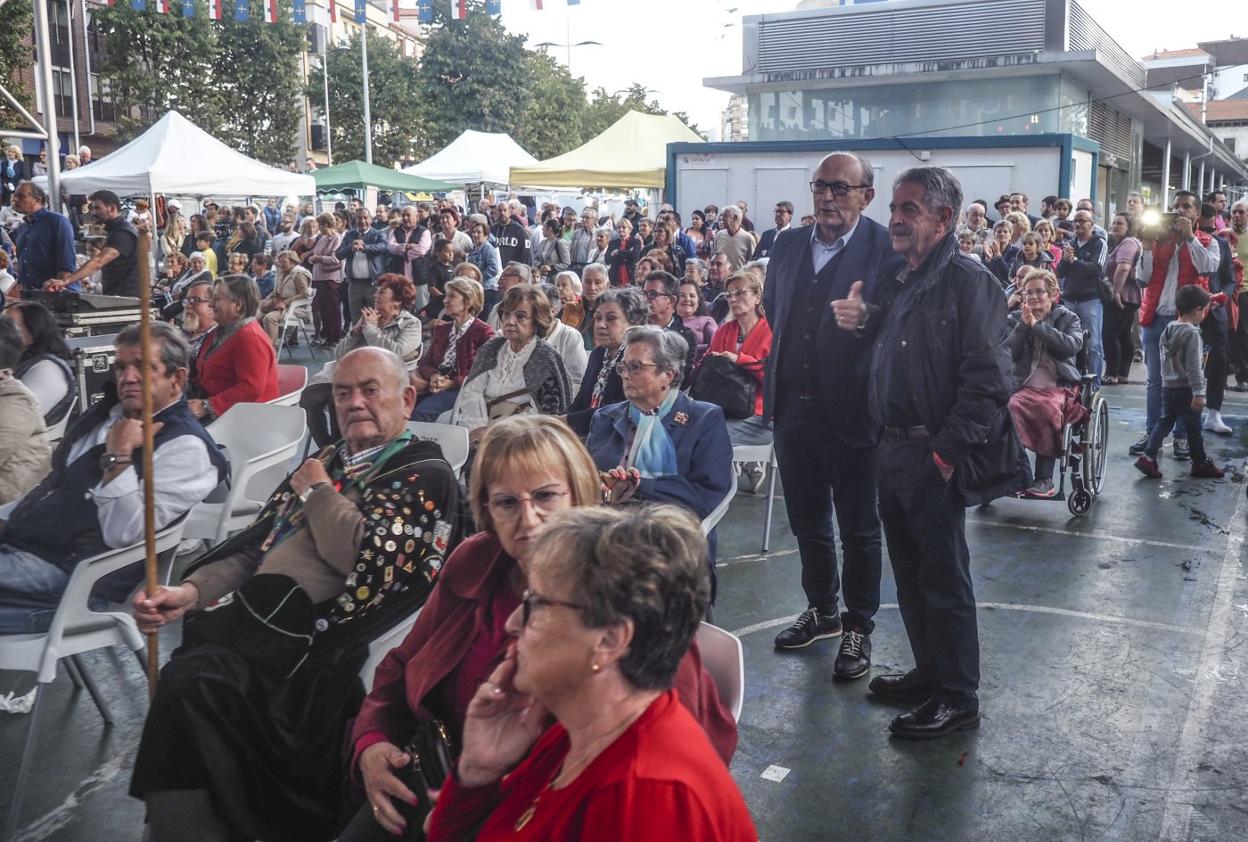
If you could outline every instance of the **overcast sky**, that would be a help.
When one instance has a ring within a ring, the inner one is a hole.
[[[666,109],[686,111],[703,131],[718,130],[721,112],[726,105],[729,94],[701,86],[703,77],[739,75],[742,66],[741,19],[744,15],[794,10],[797,0],[582,0],[579,6],[568,7],[565,0],[543,0],[544,10],[535,12],[525,0],[503,0],[503,22],[510,31],[528,35],[530,45],[545,41],[561,43],[595,40],[604,46],[582,46],[571,50],[572,74],[584,77],[590,91],[599,86],[615,92],[637,82],[645,85]],[[1194,47],[1197,41],[1248,35],[1226,30],[1234,15],[1199,12],[1176,14],[1173,0],[1081,0],[1085,9],[1132,55],[1138,57],[1155,50]],[[550,48],[560,61],[567,62],[566,48]],[[1243,19],[1243,28],[1248,31],[1248,19]]]

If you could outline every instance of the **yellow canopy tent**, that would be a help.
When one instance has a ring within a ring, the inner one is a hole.
[[[668,144],[674,142],[703,142],[702,138],[672,115],[652,115],[630,110],[615,123],[595,138],[564,154],[528,167],[513,167],[510,171],[511,185],[540,185],[553,187],[608,188],[662,188],[664,184]]]

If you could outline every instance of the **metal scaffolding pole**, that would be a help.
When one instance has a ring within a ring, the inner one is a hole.
[[[1191,156],[1190,151],[1185,151],[1183,159],[1183,171],[1181,179],[1181,190],[1190,190],[1191,184]]]
[[[1162,181],[1161,206],[1163,210],[1170,207],[1169,193],[1170,189],[1172,145],[1171,140],[1167,138],[1164,150],[1162,172]]]
[[[369,90],[370,86],[369,79],[367,43],[367,23],[361,27],[361,43],[363,108],[365,151],[365,159],[368,164],[373,163],[370,99]]]

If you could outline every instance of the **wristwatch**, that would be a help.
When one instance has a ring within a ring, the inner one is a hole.
[[[323,486],[329,486],[333,484],[327,481],[326,481],[320,481],[310,486],[303,492],[299,495],[300,500],[304,503],[308,501],[311,495],[319,488]]]
[[[99,466],[102,472],[106,473],[119,466],[125,466],[131,464],[132,460],[131,456],[121,456],[106,452],[99,458]]]

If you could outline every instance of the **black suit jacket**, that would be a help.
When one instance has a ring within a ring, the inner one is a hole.
[[[832,423],[829,431],[843,446],[862,447],[871,445],[874,440],[867,418],[866,395],[870,344],[837,327],[832,310],[829,306],[820,321],[816,341],[819,364],[819,387],[825,411]],[[801,341],[799,336],[786,336],[799,284],[810,283],[812,226],[804,226],[780,232],[770,256],[764,292],[764,307],[773,332],[772,350],[768,358],[764,386],[764,418],[773,419],[777,405],[777,369],[783,345],[790,341]],[[887,228],[863,216],[840,259],[832,284],[830,301],[846,297],[853,283],[860,280],[864,283],[863,297],[869,304],[875,300],[877,278],[881,265],[900,261],[892,249]]]
[[[774,249],[777,231],[774,227],[765,231],[761,236],[752,256],[752,259],[756,260],[769,257]]]

